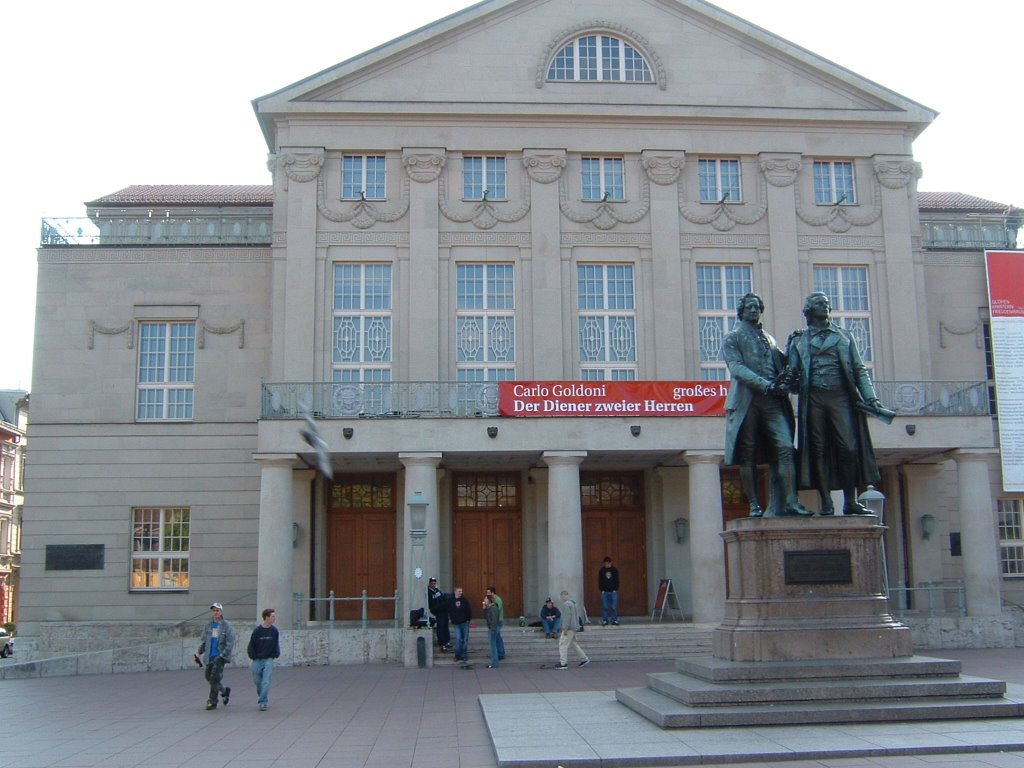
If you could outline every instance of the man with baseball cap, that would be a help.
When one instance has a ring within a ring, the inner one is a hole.
[[[217,709],[219,695],[222,699],[224,705],[228,705],[231,688],[222,685],[224,665],[230,662],[235,640],[233,630],[229,622],[223,618],[223,606],[216,602],[210,605],[211,619],[204,629],[201,637],[201,641],[196,657],[199,662],[205,665],[205,677],[211,687],[206,705],[207,710]]]
[[[449,603],[448,596],[442,592],[438,586],[436,577],[430,577],[427,589],[427,598],[428,608],[435,618],[435,626],[437,642],[440,651],[447,652],[451,650],[451,640],[448,610]]]

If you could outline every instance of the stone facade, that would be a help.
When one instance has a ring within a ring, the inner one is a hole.
[[[401,614],[422,604],[426,575],[437,575],[447,590],[461,579],[475,601],[492,578],[516,613],[530,614],[563,587],[593,604],[593,577],[605,548],[630,565],[634,615],[649,614],[660,579],[671,578],[684,613],[703,623],[722,619],[727,588],[720,535],[730,502],[721,418],[496,418],[487,403],[467,411],[470,340],[464,332],[460,267],[506,265],[512,274],[511,351],[504,358],[518,380],[580,380],[589,366],[581,353],[580,268],[626,268],[633,282],[626,374],[638,380],[698,380],[710,374],[701,270],[741,269],[767,303],[766,325],[780,340],[802,325],[802,298],[816,287],[816,266],[858,270],[867,293],[871,364],[882,393],[907,399],[892,427],[871,427],[884,476],[889,584],[965,579],[972,615],[999,614],[1001,580],[995,505],[1001,483],[992,420],[983,407],[939,415],[923,407],[942,381],[984,386],[985,354],[964,330],[985,304],[984,271],[975,255],[923,250],[912,143],[936,113],[697,0],[640,3],[490,0],[254,102],[270,151],[271,195],[244,212],[272,221],[264,242],[212,241],[196,235],[141,245],[44,246],[40,252],[29,495],[33,524],[24,546],[23,616],[29,636],[50,622],[177,622],[202,614],[213,600],[229,604],[232,621],[272,604],[283,628],[304,624],[292,596],[401,596]],[[192,323],[196,330],[193,416],[183,421],[137,420],[140,324],[156,321]],[[187,589],[141,590],[129,585],[140,544],[129,521],[139,508],[184,508],[191,514]],[[632,51],[646,63],[647,80],[551,78],[550,67],[567,45],[607,37],[609,62]],[[382,264],[390,276],[387,302],[349,312],[342,273]],[[47,566],[48,545],[104,545],[102,568],[63,571]],[[160,201],[168,221],[227,219],[226,199]],[[501,158],[504,184],[497,196],[467,194],[467,169],[474,159]],[[316,473],[316,455],[301,435],[301,409],[311,410],[335,471],[333,487]],[[701,195],[702,177],[721,160],[740,175],[741,198]],[[839,165],[854,179],[843,199],[816,202],[815,175]],[[147,217],[144,197],[91,203],[92,214]],[[609,483],[629,502],[616,511],[581,498],[579,489]],[[373,359],[351,362],[352,323],[375,329]],[[467,508],[499,486],[513,489],[514,505]],[[410,497],[426,507],[424,538],[412,537]],[[584,168],[610,174],[600,194],[584,186]],[[925,540],[917,523],[925,512],[937,519],[938,533]],[[375,409],[346,410],[351,392],[378,402]],[[608,377],[616,375],[603,361],[589,367]],[[688,538],[676,536],[678,519],[688,522]]]

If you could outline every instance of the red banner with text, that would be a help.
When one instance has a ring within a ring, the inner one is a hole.
[[[594,382],[566,381],[513,381],[499,383],[499,415],[511,417],[590,417],[623,416],[666,417],[725,416],[725,401],[729,387],[728,382],[684,381],[608,381]]]

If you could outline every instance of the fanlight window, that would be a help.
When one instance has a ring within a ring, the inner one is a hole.
[[[577,38],[564,47],[555,55],[548,72],[548,79],[552,81],[607,81],[630,82],[655,82],[650,67],[638,51],[623,40],[609,35],[588,34]]]

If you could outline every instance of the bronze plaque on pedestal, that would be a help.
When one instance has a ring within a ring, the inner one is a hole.
[[[786,584],[852,584],[851,558],[849,550],[813,550],[811,551],[784,551],[784,575]]]

